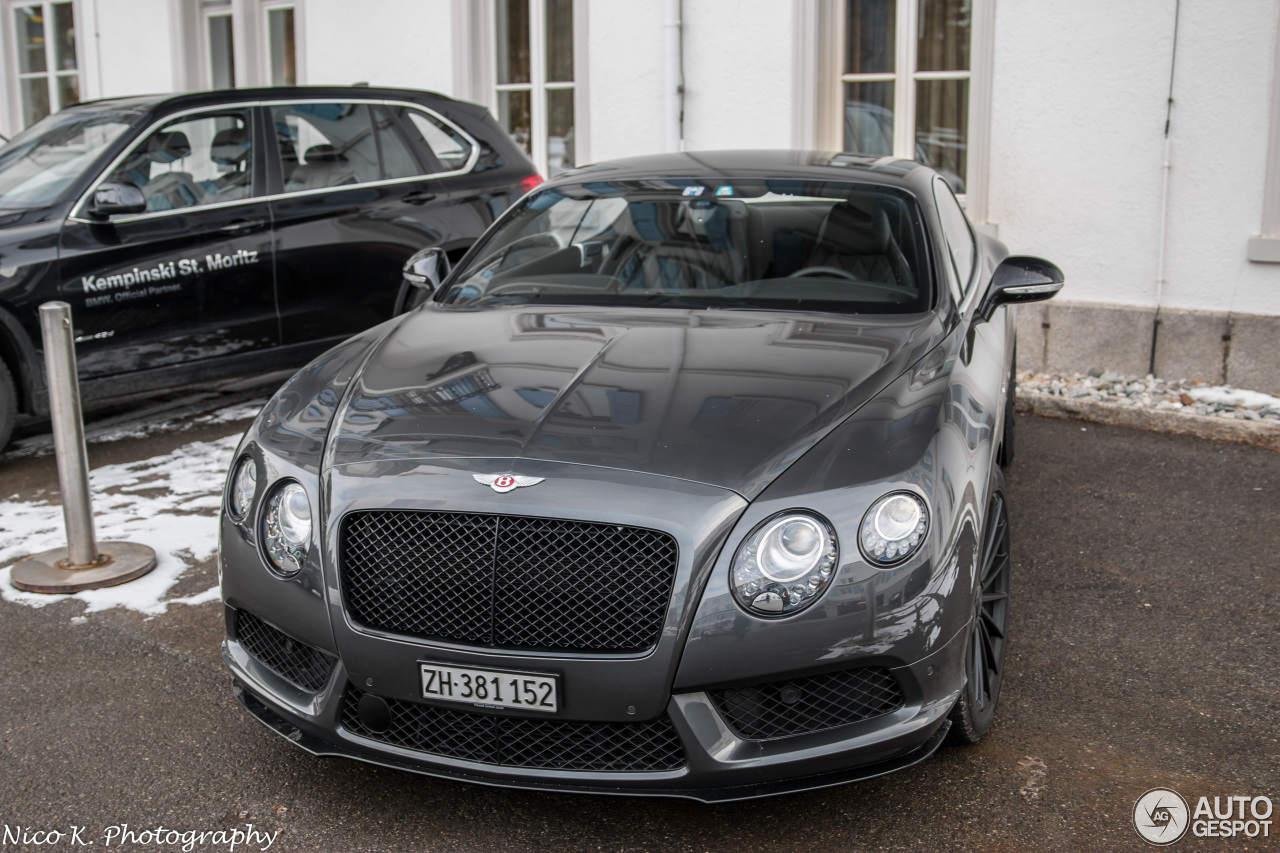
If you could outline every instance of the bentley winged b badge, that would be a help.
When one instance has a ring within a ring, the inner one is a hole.
[[[490,475],[474,474],[473,477],[475,481],[481,484],[490,486],[495,492],[506,493],[520,487],[532,486],[542,482],[546,478],[515,475]]]

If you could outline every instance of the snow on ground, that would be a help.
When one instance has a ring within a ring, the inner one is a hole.
[[[98,467],[90,473],[97,540],[124,540],[149,546],[157,552],[157,568],[142,578],[117,586],[69,595],[38,595],[17,590],[10,581],[11,568],[0,569],[0,595],[6,600],[39,607],[68,598],[84,601],[88,613],[120,606],[151,615],[164,613],[170,603],[197,604],[218,600],[217,586],[191,597],[165,598],[188,568],[214,556],[217,546],[217,517],[224,481],[239,435],[212,441],[195,441],[168,453],[135,462]],[[14,496],[0,502],[0,565],[67,544],[61,505],[45,501],[25,502]],[[229,416],[214,423],[240,419]]]
[[[1254,391],[1239,390],[1229,386],[1210,386],[1195,380],[1166,380],[1151,376],[1137,377],[1105,372],[1094,374],[1056,374],[1021,372],[1018,378],[1020,392],[1030,392],[1077,399],[1099,401],[1113,404],[1248,420],[1280,421],[1280,397]]]

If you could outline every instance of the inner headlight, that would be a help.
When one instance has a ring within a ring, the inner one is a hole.
[[[928,510],[923,500],[914,494],[903,491],[884,496],[871,505],[863,519],[860,531],[859,542],[864,554],[873,565],[886,566],[899,563],[917,551],[924,540],[929,524]]]
[[[814,602],[830,583],[838,555],[837,541],[830,524],[816,515],[792,512],[771,518],[756,528],[738,548],[731,571],[731,585],[738,602],[751,612],[763,615],[782,615],[800,611]]]
[[[278,570],[286,574],[294,574],[302,567],[311,544],[312,526],[311,508],[305,490],[297,482],[288,482],[274,490],[268,498],[262,522],[262,540],[268,557]]]
[[[237,520],[243,520],[249,512],[256,491],[257,481],[256,463],[251,456],[245,456],[238,465],[232,484],[229,507],[232,516]]]

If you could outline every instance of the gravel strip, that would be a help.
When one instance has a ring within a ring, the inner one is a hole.
[[[1141,378],[1106,372],[1086,374],[1049,374],[1024,372],[1019,374],[1018,410],[1047,417],[1075,419],[1162,432],[1193,435],[1218,441],[1245,444],[1280,450],[1280,398],[1257,392],[1235,389],[1229,386],[1213,386],[1190,380],[1165,380],[1149,376]]]

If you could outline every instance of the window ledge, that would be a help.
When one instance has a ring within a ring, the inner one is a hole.
[[[1247,256],[1249,261],[1261,263],[1280,263],[1280,238],[1268,237],[1251,237],[1248,242],[1248,249]]]

